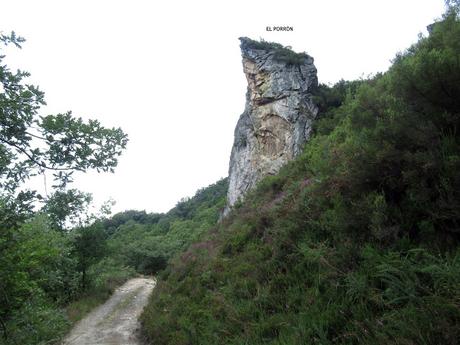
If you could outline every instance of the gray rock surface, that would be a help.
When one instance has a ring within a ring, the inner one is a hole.
[[[318,111],[311,98],[312,89],[317,86],[317,73],[312,57],[288,52],[295,60],[294,64],[286,58],[280,57],[286,50],[266,44],[260,44],[247,38],[240,38],[243,64],[243,68],[248,84],[245,109],[236,126],[229,168],[229,187],[226,214],[239,199],[243,199],[245,193],[267,174],[276,174],[282,166],[300,153],[305,142],[309,139],[312,123],[316,116]]]

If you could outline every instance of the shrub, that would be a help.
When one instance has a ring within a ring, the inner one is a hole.
[[[273,42],[269,42],[262,39],[260,41],[252,40],[246,38],[244,41],[242,41],[243,48],[249,48],[253,49],[260,50],[272,51],[274,60],[284,63],[288,65],[297,65],[304,64],[308,59],[312,59],[309,55],[304,52],[300,53],[296,53],[289,48],[282,45],[278,43]]]

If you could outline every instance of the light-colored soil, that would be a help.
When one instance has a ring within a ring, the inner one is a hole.
[[[155,285],[155,280],[144,278],[135,278],[130,280],[116,290],[107,302],[95,309],[83,319],[77,323],[70,333],[63,342],[63,345],[141,345],[139,338],[138,340],[139,326],[138,318],[143,308],[147,304],[148,298]]]

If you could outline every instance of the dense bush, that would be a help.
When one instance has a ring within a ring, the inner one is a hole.
[[[3,335],[2,339],[8,343],[37,343],[42,339],[58,336],[68,325],[60,306],[75,298],[79,290],[78,282],[80,278],[76,270],[77,261],[70,254],[72,246],[71,242],[63,233],[49,228],[46,216],[39,216],[25,223],[12,234],[7,247],[3,248],[0,258],[0,302],[2,306],[0,317],[2,321]],[[53,316],[48,320],[44,318],[49,316]]]

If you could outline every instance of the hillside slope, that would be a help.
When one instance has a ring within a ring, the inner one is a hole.
[[[451,9],[442,21],[433,26],[431,34],[398,56],[387,73],[362,82],[341,82],[335,88],[319,87],[317,98],[321,118],[316,125],[315,134],[300,157],[283,168],[278,175],[265,178],[223,222],[209,232],[205,240],[194,244],[164,271],[142,317],[144,333],[154,344],[390,344],[456,344],[460,336],[460,252],[458,248],[460,228],[460,54],[460,24],[457,14]]]

